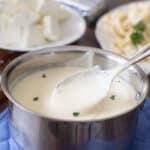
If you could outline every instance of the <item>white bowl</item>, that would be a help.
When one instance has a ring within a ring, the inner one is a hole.
[[[122,10],[120,9],[127,10],[128,12],[128,7],[133,4],[137,3],[141,3],[147,5],[145,4],[150,3],[149,1],[144,1],[146,2],[133,2],[126,4],[120,6],[115,8],[116,9],[113,9],[107,13],[103,15],[103,16],[99,18],[96,24],[95,33],[96,39],[101,47],[104,49],[112,51],[114,51],[112,44],[112,41],[115,39],[113,38],[112,38],[106,30],[103,23],[103,19],[104,17],[112,12],[116,11],[117,10]],[[143,69],[146,74],[149,74],[150,72],[150,61],[143,61],[137,64]]]
[[[60,25],[61,31],[61,36],[59,40],[57,41],[52,42],[52,41],[47,44],[33,47],[23,48],[17,47],[17,44],[16,46],[12,46],[0,45],[0,49],[2,49],[12,51],[24,52],[29,51],[34,51],[39,50],[44,48],[60,46],[66,45],[76,41],[80,39],[84,34],[86,30],[86,23],[83,17],[79,15],[76,11],[66,6],[64,6],[67,11],[68,11],[69,15],[69,17]]]

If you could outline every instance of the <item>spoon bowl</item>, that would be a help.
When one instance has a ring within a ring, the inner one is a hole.
[[[52,102],[55,104],[60,105],[62,104],[58,101],[63,97],[64,100],[65,98],[65,105],[69,106],[72,105],[72,100],[71,102],[72,97],[73,97],[77,98],[75,102],[73,102],[74,106],[74,110],[72,111],[80,112],[84,112],[88,110],[88,109],[92,109],[100,103],[108,94],[113,81],[118,75],[127,69],[132,65],[142,60],[150,55],[150,45],[148,45],[142,49],[126,63],[118,66],[113,69],[105,70],[101,70],[99,66],[95,66],[88,69],[83,69],[83,70],[72,75],[68,77],[67,77],[59,83],[57,85],[54,90],[52,94]],[[80,95],[77,93],[81,93],[79,98],[76,96]],[[69,90],[73,88],[73,91]]]

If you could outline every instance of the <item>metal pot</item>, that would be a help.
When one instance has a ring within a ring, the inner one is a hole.
[[[136,99],[140,103],[132,109],[126,112],[113,117],[106,118],[102,120],[101,119],[97,120],[80,121],[75,121],[61,120],[49,118],[44,116],[39,113],[33,112],[20,104],[12,97],[11,93],[11,89],[16,80],[21,77],[21,76],[30,72],[51,66],[56,66],[61,65],[65,62],[76,58],[82,55],[86,52],[91,50],[95,52],[94,60],[94,64],[101,65],[103,69],[109,68],[126,62],[127,60],[111,52],[89,47],[69,46],[65,47],[53,48],[29,53],[19,57],[9,64],[4,71],[2,75],[2,88],[10,101],[9,107],[10,115],[10,123],[11,135],[20,148],[20,150],[87,150],[128,150],[132,142],[134,134],[136,127],[137,118],[138,114],[138,109],[144,101],[148,91],[148,84],[147,77],[139,67],[135,65],[121,75],[121,77],[132,85],[136,89],[137,93]]]

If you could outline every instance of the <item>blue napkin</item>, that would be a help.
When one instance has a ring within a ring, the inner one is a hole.
[[[138,123],[136,131],[135,139],[133,145],[132,150],[150,150],[150,98],[147,98],[145,104],[144,103],[144,108],[139,110],[140,111],[139,116]]]
[[[11,139],[9,132],[9,116],[8,109],[6,109],[1,113],[0,114],[0,150],[19,150],[19,148],[13,139]]]
[[[130,150],[150,150],[150,98],[147,98],[144,105],[144,108],[139,110],[140,111],[139,114],[138,123],[136,131],[135,139]],[[0,150],[19,150],[19,149],[16,143],[11,138],[9,134],[9,122],[8,118],[9,118],[8,110],[6,109],[1,113],[0,114]]]

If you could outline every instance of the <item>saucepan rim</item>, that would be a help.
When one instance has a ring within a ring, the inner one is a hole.
[[[26,112],[41,118],[50,120],[50,121],[74,123],[82,123],[99,122],[103,121],[117,118],[127,114],[139,107],[144,101],[148,93],[149,87],[148,77],[146,75],[140,67],[136,65],[134,65],[134,67],[139,73],[142,78],[144,85],[143,90],[143,94],[141,98],[141,101],[131,109],[130,109],[112,117],[112,116],[106,118],[98,119],[100,118],[92,119],[81,120],[73,119],[75,120],[65,119],[61,119],[49,117],[44,115],[37,112],[34,112],[28,108],[22,105],[18,102],[12,97],[7,84],[8,78],[9,75],[14,68],[18,65],[24,62],[25,62],[35,56],[39,55],[48,54],[54,52],[58,53],[61,52],[80,52],[93,51],[97,54],[106,55],[112,57],[121,61],[127,61],[129,60],[125,58],[114,53],[110,51],[98,48],[82,46],[62,46],[64,47],[59,47],[42,49],[40,50],[31,52],[18,57],[8,64],[4,70],[2,74],[1,81],[1,85],[2,89],[6,95],[9,101],[22,110]]]

